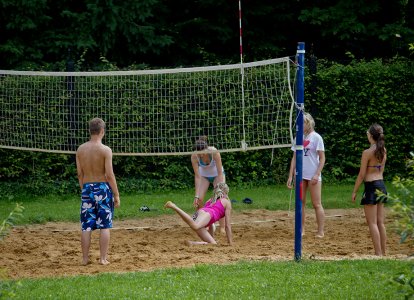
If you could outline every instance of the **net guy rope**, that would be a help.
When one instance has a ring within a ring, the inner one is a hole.
[[[100,117],[106,122],[108,130],[103,142],[112,148],[114,155],[138,155],[142,156],[183,155],[192,153],[194,141],[201,135],[207,135],[210,144],[214,145],[222,152],[287,147],[292,145],[292,112],[294,100],[291,85],[295,68],[288,57],[246,63],[190,68],[151,70],[99,72],[41,72],[0,70],[0,148],[59,153],[75,153],[77,146],[89,139],[88,122],[95,117]]]

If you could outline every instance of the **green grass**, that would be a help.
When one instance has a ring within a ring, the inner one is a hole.
[[[17,224],[26,224],[64,221],[75,222],[79,222],[80,196],[49,196],[28,198],[17,195],[12,198],[4,199],[0,199],[0,220],[4,219],[14,207],[16,202],[23,204],[25,208],[22,219]],[[115,220],[142,218],[145,217],[151,217],[163,214],[171,214],[174,212],[164,210],[163,205],[167,200],[171,200],[179,205],[180,207],[189,212],[193,211],[192,204],[194,191],[191,189],[183,191],[159,192],[149,194],[123,195],[121,190],[121,207],[115,211]],[[238,201],[233,204],[233,209],[237,211],[249,209],[288,210],[291,196],[291,210],[294,210],[295,194],[282,185],[273,186],[257,187],[239,189],[235,188],[230,190],[230,198]],[[353,185],[324,185],[322,199],[325,208],[344,208],[359,207],[359,204],[354,204],[350,201]],[[152,211],[148,212],[140,212],[139,208],[144,205],[149,206]],[[243,204],[242,200],[247,197],[254,201],[251,205]],[[307,202],[307,207],[311,207],[310,198]]]
[[[0,299],[1,287],[11,283],[16,295],[15,299],[405,299],[400,285],[390,283],[392,278],[401,273],[411,274],[412,262],[400,260],[349,260],[324,262],[304,259],[300,262],[289,261],[285,262],[260,261],[256,262],[238,262],[234,264],[221,266],[213,265],[201,265],[191,268],[167,269],[148,272],[135,272],[118,274],[104,273],[92,276],[59,277],[38,279],[20,279],[21,285],[13,285],[13,281],[3,281],[4,285],[0,282]],[[16,202],[22,203],[26,208],[19,224],[42,223],[49,221],[64,221],[79,222],[79,196],[54,196],[27,198],[16,196],[12,199],[0,199],[0,220],[4,219],[14,207]],[[127,195],[121,195],[121,208],[116,210],[116,219],[125,219],[151,217],[173,212],[161,209],[166,200],[172,200],[188,211],[192,211],[193,190],[162,193]],[[284,186],[275,186],[231,190],[230,198],[238,200],[233,206],[236,211],[251,209],[285,210],[289,209],[290,191]],[[323,185],[323,201],[325,208],[344,208],[359,207],[359,203],[353,204],[351,200],[352,185]],[[153,208],[152,212],[140,212],[139,207],[143,205]],[[249,205],[240,202],[246,197],[253,199],[253,204]],[[292,193],[292,211],[294,208],[294,193]]]
[[[21,280],[22,285],[17,291],[16,299],[404,299],[399,290],[399,286],[390,283],[390,278],[401,272],[409,270],[409,263],[404,261],[382,260],[368,260],[352,261],[344,260],[329,262],[318,261],[286,262],[241,262],[231,265],[220,266],[216,265],[202,265],[191,268],[171,269],[160,270],[149,272],[139,272],[120,274],[101,274],[94,276],[82,276],[44,279],[30,279]]]

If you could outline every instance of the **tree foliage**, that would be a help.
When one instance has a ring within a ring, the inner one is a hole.
[[[58,71],[64,70],[69,51],[75,61],[83,57],[86,62],[82,70],[99,69],[102,57],[123,68],[135,65],[170,67],[235,62],[239,61],[239,22],[237,1],[207,0],[187,2],[182,0],[172,1],[148,0],[135,1],[97,0],[74,1],[30,0],[0,0],[0,69],[34,69],[45,68]],[[311,1],[295,1],[243,0],[242,5],[243,46],[245,59],[250,61],[290,55],[299,40],[313,46],[319,57],[341,59],[349,51],[355,54],[357,58],[390,57],[396,54],[408,54],[408,44],[414,42],[414,0],[386,1],[382,0],[366,1],[327,0]]]
[[[328,49],[335,52],[343,50],[352,52],[360,58],[365,57],[370,57],[370,52],[375,53],[374,57],[382,57],[391,55],[400,49],[405,40],[404,48],[408,42],[413,39],[414,29],[407,21],[412,16],[408,9],[410,1],[367,1],[359,0],[355,1],[340,0],[336,1],[320,1],[320,4],[308,8],[303,9],[299,18],[302,22],[307,23],[320,32],[322,38],[335,41]],[[377,48],[381,48],[380,52]]]
[[[387,195],[391,203],[391,210],[394,221],[394,229],[401,237],[400,242],[402,243],[406,242],[414,244],[414,153],[410,152],[411,158],[407,160],[408,176],[405,178],[395,177],[392,183],[396,190],[394,194]],[[414,298],[414,263],[411,269],[411,273],[409,272],[399,274],[393,278],[392,282],[400,285],[401,291],[404,295],[405,299],[410,299]]]
[[[22,205],[17,203],[15,207],[10,213],[7,218],[0,223],[0,241],[4,239],[8,234],[10,230],[14,225],[17,219],[21,217],[23,212],[24,208]]]
[[[407,162],[408,176],[404,178],[397,176],[394,178],[392,183],[396,190],[394,194],[388,195],[391,202],[392,213],[395,219],[394,228],[401,237],[401,243],[406,242],[412,243],[414,247],[414,153],[411,151],[411,158]]]

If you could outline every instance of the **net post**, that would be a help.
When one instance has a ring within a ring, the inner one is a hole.
[[[303,123],[304,101],[304,80],[305,42],[299,42],[297,46],[297,100],[296,98],[297,106],[296,138],[296,165],[295,188],[295,234],[294,257],[296,261],[300,261],[302,256],[302,187],[303,181],[302,177],[303,157]]]
[[[240,62],[240,67],[241,81],[242,113],[242,124],[243,136],[242,147],[243,151],[247,151],[247,145],[245,141],[246,137],[245,120],[245,99],[244,82],[245,76],[243,62],[243,54],[242,33],[242,15],[241,0],[238,1],[239,9],[239,40]]]

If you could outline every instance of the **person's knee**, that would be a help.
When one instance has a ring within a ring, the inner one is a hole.
[[[368,222],[369,229],[370,228],[374,230],[379,230],[380,226],[377,226],[379,225],[375,222]]]
[[[317,203],[313,202],[312,201],[313,208],[317,210],[322,209],[323,209],[322,203],[320,202],[315,202]]]
[[[385,229],[385,225],[382,221],[378,221],[377,224],[377,226],[381,229]]]
[[[191,228],[196,231],[200,230],[200,229],[204,227],[199,224],[195,223],[191,225]]]

